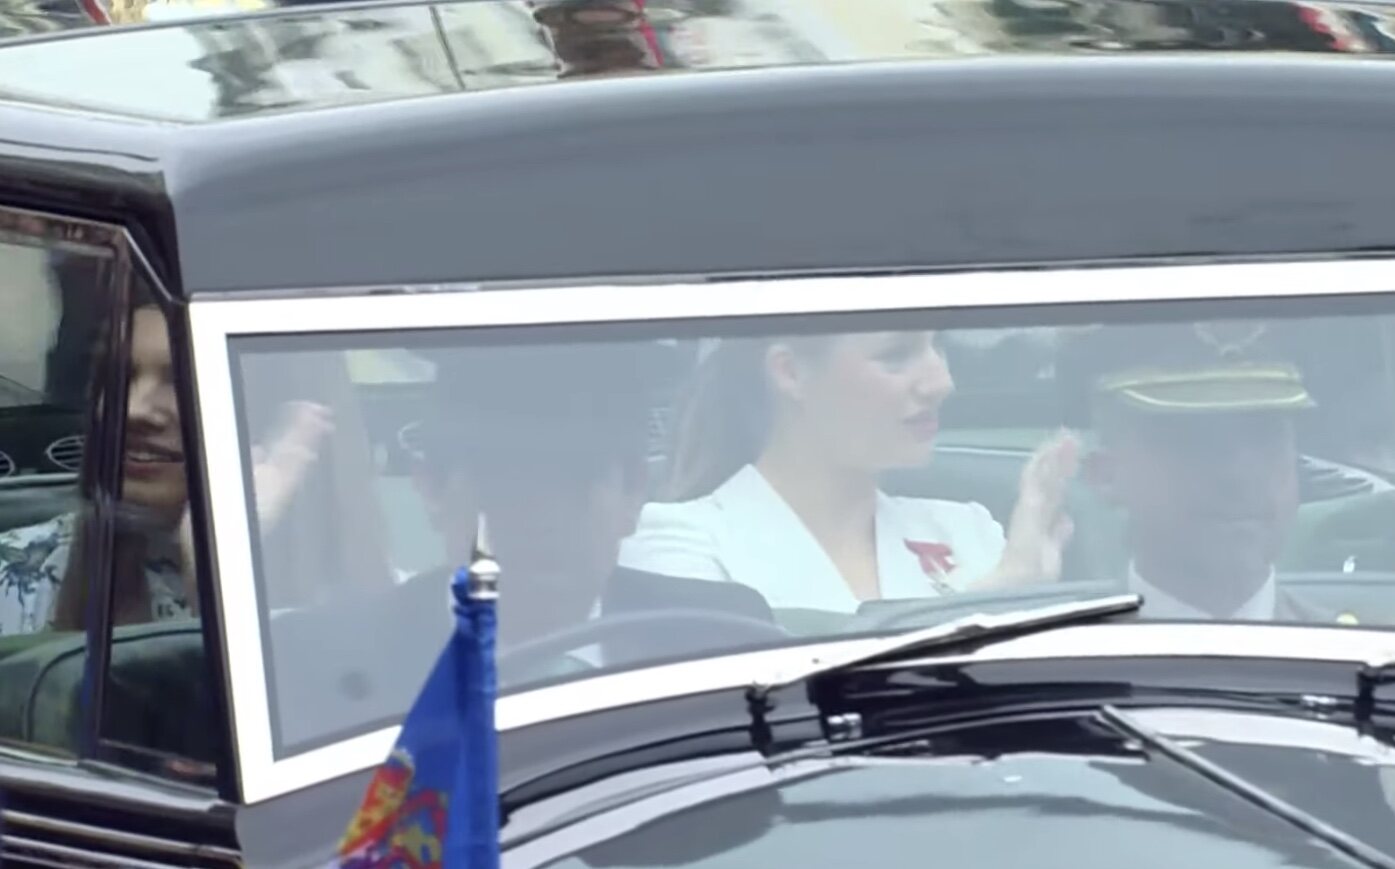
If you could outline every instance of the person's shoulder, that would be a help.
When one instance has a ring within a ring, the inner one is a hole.
[[[717,492],[706,496],[679,502],[650,502],[642,508],[634,533],[621,543],[618,562],[620,567],[663,575],[701,579],[725,579],[720,556],[724,512]]]
[[[753,485],[750,476],[755,472],[748,465],[708,494],[680,501],[656,501],[645,504],[641,512],[640,527],[646,528],[685,527],[695,529],[710,529],[720,522],[729,505],[749,497],[747,490]]]
[[[714,549],[718,529],[722,521],[722,511],[718,502],[711,495],[700,498],[681,502],[652,502],[644,505],[640,513],[635,532],[622,546],[622,551],[630,557],[643,550],[679,548],[694,551],[706,551]]]
[[[71,540],[74,523],[71,516],[59,516],[44,522],[0,532],[0,636],[22,633],[31,633],[42,629],[50,614],[54,590],[60,582]]]
[[[979,503],[899,496],[883,496],[882,508],[891,511],[898,526],[909,536],[920,536],[964,542],[978,540],[996,549],[1001,546],[1005,535],[1004,530],[988,509]]]
[[[41,523],[0,531],[0,566],[17,558],[30,561],[41,554],[45,555],[69,544],[72,538],[74,522],[71,514],[63,514]]]
[[[978,524],[995,521],[986,507],[976,502],[962,502],[946,500],[886,495],[884,502],[900,516],[908,520],[936,524],[952,524],[967,523]]]

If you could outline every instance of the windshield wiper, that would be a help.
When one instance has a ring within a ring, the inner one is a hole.
[[[975,614],[927,628],[913,630],[865,643],[850,644],[853,648],[817,656],[766,681],[755,681],[747,690],[747,699],[752,718],[753,740],[762,752],[772,745],[772,724],[767,715],[776,708],[771,695],[777,690],[808,681],[816,677],[846,670],[909,653],[944,652],[985,641],[1000,641],[1081,622],[1089,622],[1136,611],[1142,606],[1142,598],[1135,594],[1123,594],[996,614]],[[856,736],[857,725],[843,720],[844,716],[831,716],[822,722],[826,738],[831,730],[843,730],[847,736]]]
[[[764,698],[775,690],[804,681],[812,677],[853,667],[909,652],[939,651],[982,640],[1003,639],[1078,622],[1094,620],[1139,610],[1143,599],[1137,594],[1124,594],[1014,611],[998,615],[978,613],[926,628],[912,630],[865,644],[858,644],[852,650],[813,658],[802,666],[777,674],[771,681],[754,683],[748,691],[752,698]]]
[[[1308,812],[1181,745],[1176,741],[1147,727],[1132,716],[1112,706],[1105,706],[1100,712],[1101,718],[1117,730],[1237,796],[1274,815],[1373,869],[1395,869],[1395,858],[1354,836],[1348,834]]]

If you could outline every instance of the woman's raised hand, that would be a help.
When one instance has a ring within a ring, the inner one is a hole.
[[[292,401],[283,406],[275,433],[268,443],[255,445],[252,449],[254,491],[258,520],[264,533],[278,524],[290,502],[319,456],[322,442],[334,429],[332,413],[326,406],[306,401]]]
[[[1064,550],[1074,531],[1073,522],[1064,509],[1066,489],[1079,468],[1080,444],[1076,435],[1063,431],[1035,451],[1021,473],[1018,498],[1010,520],[1004,554],[992,578],[992,586],[1004,587],[1059,580],[1062,568]]]
[[[254,445],[252,449],[254,494],[258,521],[263,534],[278,524],[309,471],[319,457],[323,441],[334,430],[332,412],[325,406],[306,401],[293,401],[283,405],[274,436],[267,443]],[[190,512],[187,503],[178,530],[179,545],[184,559],[184,574],[186,581],[186,598],[194,612],[198,612],[196,591],[193,586],[193,544]]]

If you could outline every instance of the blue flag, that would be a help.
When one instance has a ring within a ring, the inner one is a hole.
[[[363,801],[340,844],[334,867],[341,869],[499,869],[498,762],[494,710],[497,688],[495,658],[497,566],[486,555],[455,574],[451,586],[456,628],[403,723],[397,743],[371,781]]]

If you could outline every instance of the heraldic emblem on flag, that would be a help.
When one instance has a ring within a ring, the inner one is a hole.
[[[498,566],[485,551],[482,534],[470,566],[457,571],[450,586],[456,628],[403,723],[396,746],[372,778],[363,801],[340,844],[336,860],[329,865],[338,869],[495,869],[499,866],[497,738],[493,713],[497,687],[494,656]]]

